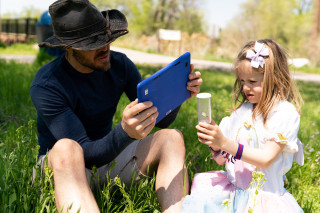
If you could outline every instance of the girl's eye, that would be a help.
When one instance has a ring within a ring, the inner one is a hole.
[[[248,81],[252,84],[256,83],[256,81]]]

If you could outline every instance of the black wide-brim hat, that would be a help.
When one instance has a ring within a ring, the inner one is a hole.
[[[58,0],[49,6],[49,12],[51,16],[54,34],[43,42],[39,43],[39,47],[63,48],[64,49],[69,48],[86,51],[99,49],[112,42],[119,37],[128,33],[127,29],[128,25],[126,18],[120,11],[114,9],[100,12],[96,7],[87,0]]]

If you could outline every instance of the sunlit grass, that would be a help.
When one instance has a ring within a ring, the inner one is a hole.
[[[39,50],[37,45],[36,42],[31,42],[29,43],[15,43],[9,46],[5,45],[0,45],[0,54],[7,54],[12,55],[10,54],[17,55],[35,55],[37,54]]]

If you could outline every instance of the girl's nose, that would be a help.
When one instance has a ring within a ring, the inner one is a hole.
[[[250,91],[250,88],[247,83],[244,83],[243,86],[243,91]]]

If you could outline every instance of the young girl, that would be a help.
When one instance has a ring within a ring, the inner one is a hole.
[[[196,174],[191,188],[191,194],[186,197],[183,203],[183,212],[201,213],[222,212],[291,212],[303,212],[292,195],[284,187],[284,175],[291,169],[293,160],[303,166],[303,147],[297,136],[300,123],[300,107],[299,102],[303,100],[292,84],[285,51],[273,40],[266,39],[247,43],[240,52],[235,63],[236,79],[234,86],[234,105],[235,109],[231,116],[223,118],[219,126],[214,121],[210,123],[199,123],[196,127],[199,141],[209,146],[216,162],[221,165],[225,164],[226,171],[214,171]]]

